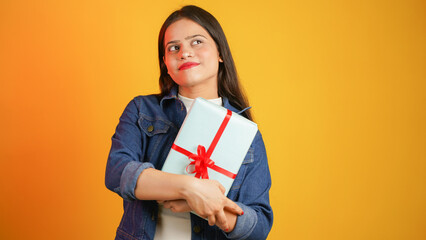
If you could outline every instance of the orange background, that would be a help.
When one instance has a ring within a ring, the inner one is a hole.
[[[0,104],[1,108],[0,177],[0,239],[112,239],[122,214],[121,199],[104,187],[104,171],[112,134],[125,105],[136,95],[158,92],[157,34],[163,21],[174,10],[188,3],[196,4],[206,9],[218,18],[226,33],[241,77],[266,143],[273,180],[271,201],[276,218],[269,239],[411,239],[426,239],[426,29],[426,4],[423,0],[391,1],[362,0],[358,1],[228,1],[224,0],[208,1],[96,1],[17,0],[0,2]]]

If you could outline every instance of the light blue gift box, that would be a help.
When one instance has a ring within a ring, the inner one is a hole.
[[[199,145],[204,146],[207,151],[216,135],[228,112],[226,108],[217,105],[202,98],[197,98],[193,103],[191,109],[188,113],[176,138],[174,144],[192,153],[197,154],[197,149]],[[210,157],[215,165],[232,173],[237,174],[240,167],[257,132],[257,124],[233,112]],[[169,153],[163,166],[162,171],[178,174],[182,174],[195,176],[195,173],[188,173],[187,167],[193,160],[184,154],[177,151],[172,148]],[[209,179],[216,180],[220,182],[226,189],[225,196],[227,194],[234,180],[234,179],[216,171],[210,168],[207,168]]]

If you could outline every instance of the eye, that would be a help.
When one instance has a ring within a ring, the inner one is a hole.
[[[179,50],[179,46],[175,45],[173,45],[169,47],[168,50],[168,51],[172,52],[170,51],[178,51]]]
[[[197,45],[203,42],[200,40],[194,40],[192,43],[192,45]]]

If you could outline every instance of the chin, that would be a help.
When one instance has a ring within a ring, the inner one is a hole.
[[[176,83],[180,86],[187,87],[193,87],[201,83],[203,81],[199,81],[198,79],[187,79],[179,81]]]

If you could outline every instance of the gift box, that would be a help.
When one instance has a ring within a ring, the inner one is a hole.
[[[198,178],[218,180],[226,189],[226,196],[257,132],[257,124],[223,107],[210,102],[202,98],[197,98],[193,103],[191,108],[186,117],[161,170],[170,173],[191,175]]]

